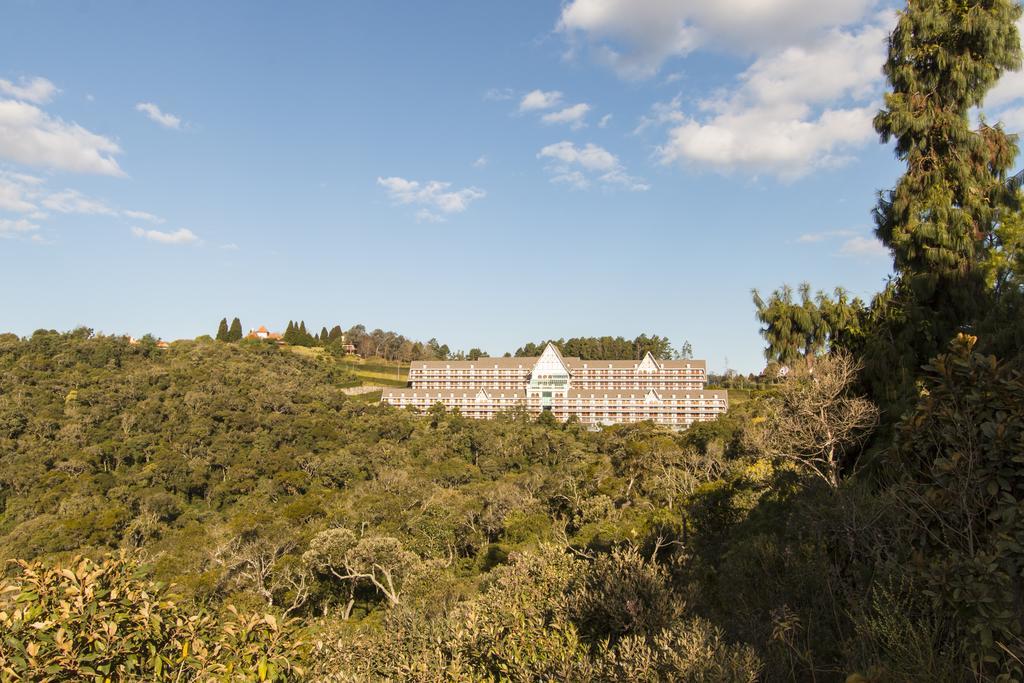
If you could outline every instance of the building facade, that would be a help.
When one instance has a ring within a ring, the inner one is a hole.
[[[457,409],[468,417],[485,419],[520,406],[535,414],[550,410],[556,419],[565,420],[574,415],[583,423],[593,425],[627,423],[647,420],[678,428],[684,428],[696,422],[712,420],[728,409],[728,395],[726,390],[706,390],[706,363],[694,360],[657,360],[649,353],[640,361],[589,361],[563,356],[554,345],[549,344],[538,358],[483,358],[473,361],[416,361],[410,367],[408,388],[384,388],[382,401],[400,407],[412,407],[423,412],[439,402],[448,410]]]

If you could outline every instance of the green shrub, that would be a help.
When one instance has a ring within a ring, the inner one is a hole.
[[[915,410],[899,427],[894,455],[901,475],[893,490],[903,509],[908,550],[906,568],[938,614],[955,615],[957,627],[950,640],[965,641],[976,675],[1010,675],[1017,680],[1024,678],[1024,611],[1020,608],[1024,585],[1024,520],[1020,501],[1024,500],[1024,382],[1018,369],[972,350],[976,339],[960,334],[949,354],[939,355],[926,369],[925,388]]]
[[[66,566],[14,561],[0,585],[0,670],[5,680],[30,681],[99,681],[122,680],[172,681],[208,679],[278,681],[298,680],[304,673],[298,665],[302,643],[296,640],[290,624],[269,615],[242,615],[229,606],[223,619],[202,611],[191,612],[180,604],[161,586],[145,579],[138,565],[122,556],[98,563],[78,557]]]

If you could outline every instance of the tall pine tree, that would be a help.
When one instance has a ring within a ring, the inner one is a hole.
[[[895,155],[908,166],[894,189],[882,197],[875,212],[878,236],[893,252],[895,269],[903,275],[940,277],[965,275],[975,269],[985,239],[993,230],[998,209],[1011,198],[1005,186],[1006,174],[1016,155],[1015,137],[983,123],[977,131],[970,128],[969,109],[982,104],[985,94],[1006,70],[1018,70],[1021,62],[1020,40],[1014,23],[1022,11],[1012,0],[910,0],[891,36],[884,71],[893,89],[885,97],[885,107],[873,121],[884,143],[895,139]]]
[[[228,326],[227,319],[223,318],[219,323],[218,330],[216,336],[216,341],[228,341]]]
[[[232,322],[229,330],[227,334],[227,341],[236,342],[242,340],[242,327],[239,318],[235,317]]]
[[[1017,153],[1016,138],[984,123],[972,130],[968,111],[982,103],[986,93],[1005,71],[1021,67],[1021,42],[1015,24],[1022,11],[1013,0],[909,0],[890,38],[888,57],[883,69],[892,87],[873,123],[883,142],[895,141],[895,155],[907,168],[893,190],[882,193],[874,213],[877,237],[892,251],[897,278],[873,303],[872,317],[876,326],[866,346],[866,365],[876,399],[894,401],[913,396],[916,370],[945,346],[959,330],[972,330],[988,306],[984,268],[986,241],[994,232],[1000,215],[1016,201],[1006,184],[1006,175]]]

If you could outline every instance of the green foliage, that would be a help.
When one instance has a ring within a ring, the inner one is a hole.
[[[239,318],[235,317],[232,322],[228,331],[226,340],[232,342],[240,341],[243,337],[242,327]]]
[[[223,318],[219,324],[215,339],[218,341],[229,341],[229,332],[227,320],[226,318]]]
[[[189,610],[161,586],[144,579],[137,564],[122,557],[97,563],[77,557],[66,566],[49,566],[21,561],[9,568],[0,587],[0,624],[5,636],[0,642],[0,670],[5,680],[70,681],[148,680],[155,681],[206,680],[284,681],[301,679],[304,671],[297,664],[303,654],[302,643],[296,637],[293,623],[268,614],[246,615],[229,606],[221,615]]]
[[[800,302],[794,301],[792,289],[787,285],[772,293],[765,301],[756,289],[751,292],[761,326],[761,333],[767,343],[764,356],[769,362],[790,366],[802,358],[810,359],[827,350],[842,348],[857,348],[862,335],[861,320],[865,312],[864,305],[857,297],[849,301],[847,292],[841,288],[835,289],[833,298],[820,291],[813,297],[808,283],[802,283],[799,288]]]
[[[905,532],[911,548],[908,569],[937,614],[955,614],[957,627],[954,638],[963,642],[977,674],[1008,674],[1018,679],[1024,676],[1024,618],[1018,606],[1024,572],[1024,522],[1019,501],[1024,499],[1024,383],[1019,372],[991,357],[972,352],[975,339],[961,335],[949,353],[938,356],[926,369],[926,390],[913,413],[900,425],[894,456],[901,475],[894,487],[905,516]]]
[[[584,580],[569,596],[569,614],[581,633],[590,641],[616,643],[628,636],[654,637],[671,626],[683,615],[684,602],[671,586],[667,570],[656,564],[645,562],[636,550],[629,549],[600,556],[595,560]]]
[[[1009,0],[969,0],[953,3],[942,0],[909,2],[889,40],[889,56],[883,69],[892,87],[874,123],[883,141],[895,140],[896,156],[908,166],[892,192],[882,198],[876,211],[879,238],[893,250],[896,270],[934,288],[937,276],[962,275],[975,268],[982,242],[993,229],[997,208],[1008,202],[1005,175],[1017,152],[1014,137],[983,124],[977,132],[970,129],[969,110],[981,104],[986,93],[1005,71],[1021,68],[1021,45],[1015,22],[1021,14],[1020,6]]]
[[[892,88],[874,122],[883,142],[894,141],[896,158],[906,163],[906,170],[893,190],[881,194],[875,212],[876,234],[893,253],[896,278],[873,302],[864,350],[865,378],[878,402],[896,417],[912,404],[916,372],[959,332],[982,329],[1004,337],[989,347],[1013,354],[1018,349],[1005,341],[1024,338],[1019,319],[1020,285],[1005,297],[995,287],[1002,265],[991,253],[1000,251],[1002,238],[1011,236],[1012,228],[1000,231],[1002,222],[1013,223],[1012,213],[1018,209],[1018,185],[1008,181],[1007,174],[1017,154],[1016,137],[983,122],[977,130],[971,130],[970,110],[983,102],[986,93],[1006,71],[1021,68],[1021,47],[1016,22],[1022,12],[1018,4],[1010,0],[929,0],[909,3],[890,38],[885,72]]]
[[[317,341],[306,329],[305,323],[302,321],[297,325],[290,320],[285,332],[282,337],[283,341],[294,346],[311,347],[317,345]]]
[[[579,629],[600,629],[602,625],[581,623],[579,619],[604,617],[588,610],[596,605],[585,597],[578,598],[575,608],[565,595],[592,594],[594,599],[633,596],[639,584],[664,595],[667,575],[635,557],[616,556],[633,580],[623,594],[615,587],[616,577],[604,566],[595,569],[549,545],[532,554],[516,554],[511,564],[496,569],[482,594],[449,613],[428,618],[416,613],[392,612],[380,630],[360,632],[354,637],[320,641],[315,655],[320,673],[330,680],[402,679],[416,681],[476,681],[480,680],[667,681],[682,680],[757,681],[761,664],[749,647],[726,644],[718,630],[700,619],[676,619],[656,605],[631,607],[662,612],[662,617],[650,620],[629,619],[626,632],[615,642],[600,639],[588,642]],[[580,602],[588,607],[581,613]]]
[[[588,337],[552,340],[526,344],[514,352],[516,357],[539,356],[548,343],[554,343],[565,356],[576,357],[586,360],[642,359],[648,351],[657,359],[671,359],[676,355],[668,338],[655,335],[642,334],[632,340],[621,337]]]

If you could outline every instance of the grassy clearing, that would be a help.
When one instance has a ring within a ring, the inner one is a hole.
[[[350,370],[358,376],[369,380],[376,381],[380,380],[384,381],[399,382],[406,383],[408,376],[408,371],[397,373],[394,371],[386,372],[365,371],[359,367],[355,367]]]
[[[750,390],[742,389],[729,389],[728,394],[729,402],[730,406],[737,406],[750,400],[751,394]]]
[[[344,385],[349,386],[360,384],[378,385],[398,387],[406,387],[408,380],[409,364],[385,361],[381,359],[364,360],[356,356],[348,356],[342,359],[336,359],[336,363],[350,372],[359,380],[354,383]],[[331,354],[321,347],[284,346],[283,348],[293,353],[313,359],[335,359]]]
[[[320,358],[327,352],[321,347],[312,347],[294,346],[288,345],[281,347],[299,355],[315,358]]]
[[[348,397],[348,400],[370,404],[380,402],[382,397],[382,391],[378,391],[356,395]]]
[[[377,384],[386,386],[403,387],[408,383],[409,363],[391,363],[377,359],[369,361],[358,359],[347,358],[341,363],[352,372],[366,384]]]

